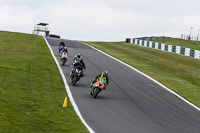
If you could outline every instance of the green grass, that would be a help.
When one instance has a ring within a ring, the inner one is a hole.
[[[200,107],[200,60],[195,59],[188,57],[180,55],[153,49],[139,46],[123,42],[84,42],[95,47],[105,52],[139,70],[145,73],[158,81],[191,102],[197,106]]]
[[[176,39],[170,38],[172,39],[163,39],[155,40],[155,42],[167,44],[171,45],[175,45],[184,47],[193,49],[200,50],[200,41],[197,42],[197,41],[188,42],[188,41],[181,39]]]
[[[68,107],[64,108],[62,107],[65,97],[68,96],[66,91],[62,80],[57,67],[43,38],[39,36],[26,34],[7,32],[0,31],[0,133],[34,133],[39,132],[44,133],[51,132],[55,132],[84,133],[88,131],[82,123],[79,118],[76,114],[71,104],[68,99]]]

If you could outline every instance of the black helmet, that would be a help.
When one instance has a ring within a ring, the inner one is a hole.
[[[60,46],[61,46],[65,47],[65,43],[64,42],[60,42]]]
[[[103,73],[103,77],[107,77],[108,73],[109,72],[105,71]]]

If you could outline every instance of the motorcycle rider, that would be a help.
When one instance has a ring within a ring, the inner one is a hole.
[[[65,51],[68,55],[69,53],[69,52],[67,48],[68,47],[63,47],[65,48],[61,50],[60,55],[60,61],[61,59],[63,51],[64,53]]]
[[[59,53],[64,49],[65,45],[65,43],[64,42],[60,42],[59,46],[58,50],[59,48]]]
[[[82,58],[81,54],[79,53],[76,55],[75,56],[73,60],[75,62],[76,61],[80,61]]]
[[[73,60],[71,64],[71,67],[73,67],[76,62],[81,60],[82,58],[81,54],[79,53],[76,55],[75,55]]]
[[[109,84],[108,73],[109,72],[105,71],[104,72],[95,77],[95,80],[93,80],[90,87],[91,87],[91,95],[94,90],[95,86],[94,84],[97,80],[98,79],[100,79],[104,81],[105,82],[105,86],[108,85]],[[106,89],[105,87],[103,88]]]
[[[80,69],[78,70],[83,70],[84,69],[85,70],[86,69],[85,62],[84,64],[83,59],[80,59],[80,61],[75,61],[77,62],[73,63],[71,73],[70,71],[70,75],[72,78],[76,68]],[[83,74],[80,76],[82,77],[85,75]]]
[[[69,50],[66,48],[68,47],[64,47],[64,49],[62,49],[60,54],[61,56],[63,52],[67,52],[65,53],[69,54]]]

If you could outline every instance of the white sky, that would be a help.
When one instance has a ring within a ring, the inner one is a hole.
[[[167,36],[180,38],[181,34],[190,34],[190,27],[194,27],[191,31],[192,36],[197,36],[200,28],[200,0],[33,0],[0,0],[0,30],[27,33],[32,33],[34,25],[41,22],[49,23],[50,34],[60,35],[62,37],[60,38],[89,41],[125,41],[125,39],[129,37],[134,38],[134,37],[157,36]]]

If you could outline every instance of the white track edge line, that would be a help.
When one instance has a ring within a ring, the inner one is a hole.
[[[125,65],[139,73],[144,76],[148,78],[156,83],[168,91],[175,95],[179,98],[187,103],[198,110],[199,112],[200,110],[200,108],[190,102],[181,96],[179,95],[175,92],[165,86],[151,77],[144,73],[129,65],[110,55],[92,46],[88,44],[81,42],[82,43],[100,52],[119,62]],[[79,40],[78,42],[80,42]]]
[[[79,110],[77,105],[76,104],[74,100],[71,92],[69,88],[69,86],[67,82],[63,72],[58,62],[58,61],[55,56],[52,49],[51,48],[48,42],[45,37],[43,37],[51,53],[52,57],[53,57],[56,64],[58,68],[62,78],[67,92],[70,100],[74,109],[76,113],[79,117],[82,122],[86,127],[90,133],[95,133],[90,126],[86,123],[81,114]]]

